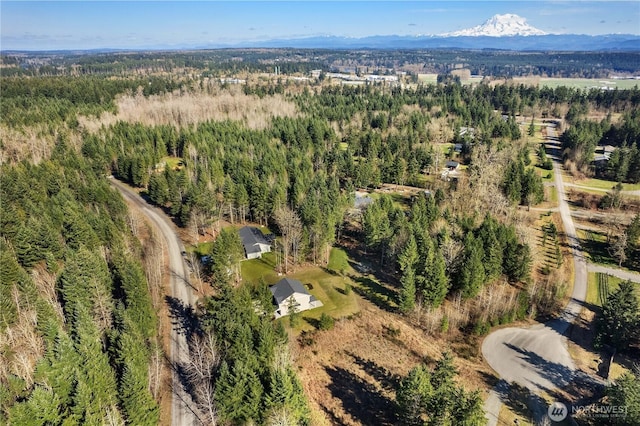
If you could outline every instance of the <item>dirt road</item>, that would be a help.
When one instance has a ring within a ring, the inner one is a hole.
[[[149,205],[134,190],[112,178],[111,182],[114,187],[118,189],[127,202],[142,213],[165,239],[167,243],[169,261],[170,281],[170,286],[172,297],[186,306],[193,306],[195,299],[189,283],[189,277],[183,257],[184,248],[171,223],[162,211]],[[171,332],[170,359],[174,367],[172,393],[171,425],[175,426],[182,425],[195,425],[200,424],[192,408],[193,402],[189,394],[185,391],[177,371],[179,365],[186,365],[189,355],[186,338],[179,321],[173,321],[174,325]]]
[[[562,315],[557,319],[525,329],[519,328],[507,328],[496,331],[485,338],[482,347],[483,356],[504,381],[517,383],[527,388],[534,394],[567,386],[577,379],[576,368],[568,351],[565,334],[573,321],[579,314],[586,296],[587,284],[587,265],[579,243],[566,196],[559,158],[554,158],[555,182],[558,194],[560,212],[567,241],[572,249],[575,274],[575,279],[572,296]],[[485,404],[489,425],[497,424],[500,407],[500,396],[505,393],[494,388]],[[533,398],[528,406],[532,411],[536,422],[542,421],[546,415],[546,405],[538,398]],[[547,139],[552,143],[558,141],[554,127],[547,127]]]

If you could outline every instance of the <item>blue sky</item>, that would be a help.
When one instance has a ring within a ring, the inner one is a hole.
[[[1,0],[0,5],[0,46],[2,50],[16,49],[39,50],[63,49],[176,47],[187,47],[231,43],[243,41],[328,35],[356,37],[396,34],[401,35],[436,34],[472,27],[480,24],[495,14],[514,13],[526,18],[534,27],[553,33],[601,34],[616,33],[640,34],[640,1],[521,1],[357,1],[353,2],[333,1],[243,1],[223,2],[207,1],[185,2],[163,1],[65,1],[61,2],[11,1]]]

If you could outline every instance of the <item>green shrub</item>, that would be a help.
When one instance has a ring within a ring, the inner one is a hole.
[[[322,313],[322,314],[319,320],[319,329],[322,330],[329,330],[333,328],[334,326],[334,319],[326,313]]]

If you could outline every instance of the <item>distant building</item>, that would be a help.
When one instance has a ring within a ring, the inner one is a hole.
[[[294,308],[298,312],[307,310],[322,306],[322,302],[318,300],[310,294],[300,281],[288,278],[284,278],[270,288],[276,308],[275,315],[276,319],[289,314],[290,308]]]
[[[451,160],[446,163],[446,168],[450,171],[454,171],[458,169],[459,165],[459,163],[455,161]]]
[[[260,258],[263,253],[271,252],[271,243],[267,238],[258,228],[246,226],[239,230],[239,234],[245,251],[245,255],[246,259],[251,259]]]

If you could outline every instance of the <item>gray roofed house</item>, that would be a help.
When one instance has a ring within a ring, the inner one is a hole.
[[[239,230],[239,234],[245,251],[245,257],[248,259],[260,258],[263,253],[271,252],[271,245],[263,233],[258,228],[246,226]]]
[[[322,306],[322,302],[318,300],[310,294],[300,281],[288,278],[284,278],[270,288],[276,306],[275,317],[276,319],[289,314],[290,307],[295,307],[298,313],[299,312]]]
[[[452,171],[457,169],[459,167],[459,163],[455,161],[451,160],[447,162],[446,165],[447,168]]]

